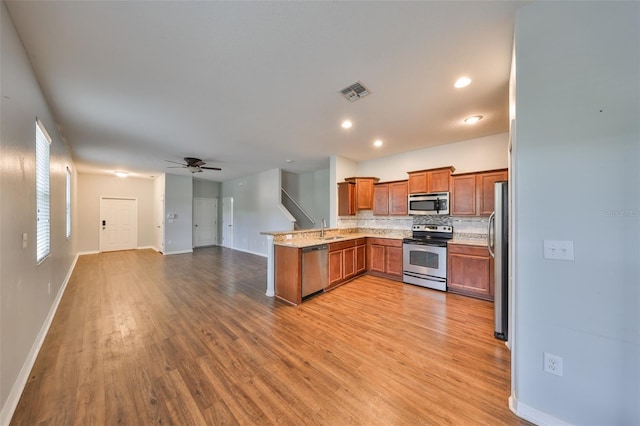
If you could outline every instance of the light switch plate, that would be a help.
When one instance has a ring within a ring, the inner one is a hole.
[[[569,261],[574,261],[574,248],[573,241],[543,240],[543,255],[545,259],[549,259]]]

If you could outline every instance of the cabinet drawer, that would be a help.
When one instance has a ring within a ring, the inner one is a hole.
[[[329,245],[329,250],[330,252],[334,251],[343,250],[346,248],[356,247],[356,240],[349,240],[351,241],[346,241],[331,243]]]
[[[402,247],[402,240],[397,239],[381,238],[369,238],[367,243],[374,245],[379,245],[395,247]]]
[[[489,252],[487,248],[483,246],[476,246],[457,244],[449,244],[448,249],[449,253],[456,254],[463,254],[475,256],[486,257],[490,257]]]

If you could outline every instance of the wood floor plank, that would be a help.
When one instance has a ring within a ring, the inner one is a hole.
[[[181,255],[163,256],[148,249],[80,256],[11,422],[12,425],[69,424],[246,425],[250,424],[317,425],[460,424],[521,425],[528,424],[511,413],[507,404],[510,386],[510,353],[503,343],[493,338],[493,304],[366,275],[294,307],[266,296],[266,259],[217,246]]]

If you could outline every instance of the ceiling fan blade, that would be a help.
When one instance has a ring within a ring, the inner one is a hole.
[[[169,160],[164,160],[167,162],[168,162],[181,165],[181,166],[185,167],[187,166],[182,163]]]
[[[220,171],[223,169],[215,167],[210,167],[200,166],[201,169],[213,170]]]

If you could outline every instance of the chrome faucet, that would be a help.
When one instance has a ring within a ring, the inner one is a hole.
[[[324,238],[326,224],[326,220],[324,217],[321,222],[321,238]]]

